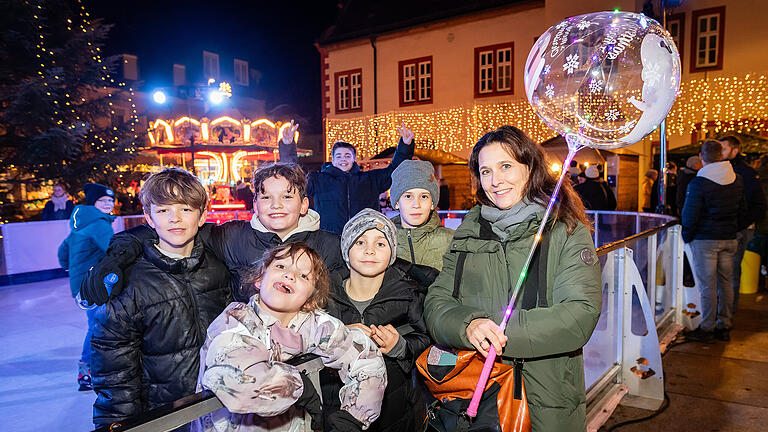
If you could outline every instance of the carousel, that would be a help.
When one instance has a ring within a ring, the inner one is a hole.
[[[263,164],[276,162],[279,156],[277,145],[289,123],[271,121],[265,118],[250,120],[234,109],[214,118],[204,117],[197,119],[186,116],[175,119],[157,119],[149,123],[148,138],[151,146],[143,151],[155,155],[159,158],[161,166],[179,166],[191,171],[211,190],[212,210],[236,210],[245,208],[245,204],[235,202],[230,193],[230,188],[240,181],[249,181],[253,171]],[[297,148],[299,157],[311,155],[311,150]],[[294,141],[298,144],[299,132],[294,135]]]

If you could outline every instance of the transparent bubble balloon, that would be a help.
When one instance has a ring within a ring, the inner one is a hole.
[[[625,12],[599,12],[569,18],[550,28],[538,38],[527,59],[524,74],[526,94],[534,110],[548,126],[572,141],[595,148],[613,149],[631,145],[651,133],[667,115],[673,104],[679,88],[681,67],[678,50],[670,36],[658,22],[641,14]]]

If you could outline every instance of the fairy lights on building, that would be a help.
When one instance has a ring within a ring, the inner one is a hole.
[[[554,136],[554,132],[536,116],[525,98],[518,98],[496,103],[484,103],[423,112],[390,112],[377,115],[346,119],[325,119],[326,147],[326,158],[335,141],[345,141],[355,144],[359,159],[368,158],[395,144],[398,138],[397,127],[402,121],[415,132],[418,148],[458,152],[471,148],[482,134],[504,124],[512,124],[524,130],[535,142],[542,142]],[[768,130],[768,78],[764,75],[749,74],[741,76],[719,77],[684,81],[681,85],[680,94],[667,118],[667,134],[682,136],[695,134],[697,139],[709,133],[715,134],[727,131],[758,134],[766,134]],[[658,133],[654,132],[648,139],[658,140]]]

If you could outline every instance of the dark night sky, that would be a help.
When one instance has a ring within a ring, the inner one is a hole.
[[[146,82],[145,89],[172,79],[170,65],[174,62],[185,64],[192,55],[196,61],[202,61],[202,49],[222,53],[221,63],[228,61],[226,51],[237,57],[248,60],[250,68],[259,70],[262,74],[260,86],[269,109],[282,104],[292,105],[298,114],[312,119],[312,124],[303,129],[320,130],[321,107],[319,54],[313,45],[324,29],[333,24],[338,9],[336,0],[230,1],[202,1],[194,0],[150,1],[146,0],[118,1],[90,0],[85,4],[91,15],[114,25],[104,52],[108,54],[128,53],[138,55],[141,78]],[[189,80],[191,67],[186,66]],[[226,66],[222,64],[222,74]]]

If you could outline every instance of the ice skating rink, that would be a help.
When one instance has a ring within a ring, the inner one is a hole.
[[[92,405],[96,395],[92,392],[77,392],[77,367],[87,326],[85,312],[78,308],[71,297],[68,278],[33,283],[0,287],[0,367],[0,430],[17,432],[36,431],[92,431]]]

